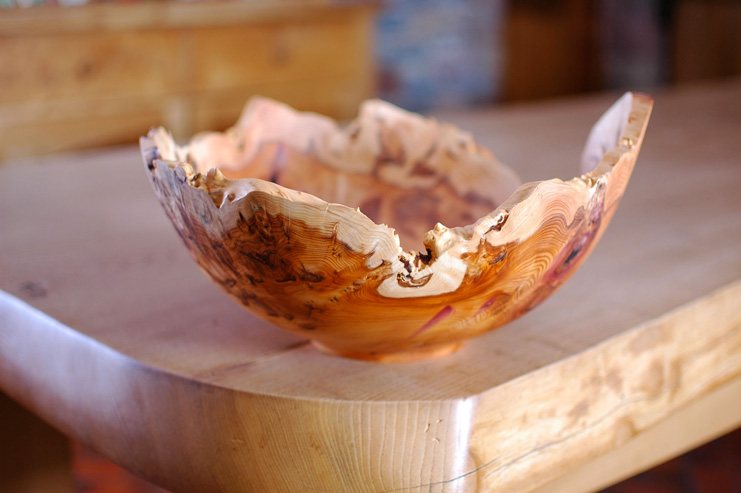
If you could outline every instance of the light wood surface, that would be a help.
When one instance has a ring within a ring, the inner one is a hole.
[[[49,422],[142,476],[174,491],[524,491],[536,489],[637,439],[697,402],[716,402],[698,414],[686,413],[673,430],[693,445],[716,436],[723,409],[737,400],[741,372],[741,195],[741,140],[741,82],[733,82],[659,93],[638,165],[618,213],[592,256],[563,288],[527,316],[475,340],[447,358],[406,364],[378,364],[323,355],[303,340],[262,322],[225,297],[194,265],[156,202],[134,147],[25,161],[0,168],[0,303],[0,388]],[[615,94],[563,101],[442,115],[469,130],[528,181],[553,176],[571,178],[590,124],[615,100]],[[631,473],[652,464],[659,450],[647,457],[634,453]],[[723,430],[741,425],[739,415],[726,419]],[[717,398],[714,389],[734,389]]]
[[[255,94],[271,96],[307,110],[321,111],[339,118],[352,118],[359,102],[371,95],[373,86],[372,35],[375,6],[366,1],[340,5],[328,1],[228,2],[213,3],[183,2],[96,5],[68,8],[51,6],[5,11],[0,18],[0,159],[134,141],[151,126],[166,125],[182,140],[199,131],[225,128],[235,122],[246,99]]]
[[[741,414],[741,379],[736,378],[731,382],[712,390],[701,398],[695,400],[639,434],[630,440],[603,455],[597,457],[536,490],[539,493],[586,493],[607,487],[691,450],[715,438],[731,432],[738,427]]]

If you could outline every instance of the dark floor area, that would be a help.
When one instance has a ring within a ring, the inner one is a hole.
[[[603,490],[604,493],[741,493],[741,428],[731,433],[643,473]]]

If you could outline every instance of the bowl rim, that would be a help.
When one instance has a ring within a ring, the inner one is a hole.
[[[619,163],[627,162],[629,176],[642,143],[654,99],[644,94],[627,92],[604,113],[590,131],[581,158],[582,174],[566,181],[555,178],[521,184],[506,200],[471,224],[449,228],[439,223],[425,235],[424,244],[429,252],[404,251],[393,228],[373,221],[359,210],[340,203],[326,201],[314,195],[289,188],[258,178],[227,179],[218,168],[211,168],[205,175],[195,170],[189,155],[189,145],[178,146],[169,132],[162,127],[152,128],[147,136],[140,139],[141,154],[153,178],[159,172],[176,174],[181,182],[185,182],[209,198],[219,214],[232,215],[236,207],[257,197],[269,202],[275,202],[278,210],[290,202],[330,216],[341,224],[351,224],[357,231],[345,232],[341,239],[353,249],[368,254],[368,268],[376,268],[385,262],[390,264],[392,275],[379,286],[379,292],[386,297],[418,298],[453,292],[460,286],[468,266],[462,256],[474,250],[484,241],[496,248],[516,238],[528,238],[537,232],[538,221],[531,221],[529,226],[520,223],[518,228],[512,227],[520,215],[537,216],[544,206],[535,202],[554,192],[574,196],[567,215],[578,207],[588,204],[599,184],[605,185]],[[411,282],[426,278],[434,281],[406,290],[395,279],[402,271]],[[622,185],[609,190],[604,202],[611,204],[619,200],[627,184],[627,177]],[[306,116],[332,122],[329,118],[309,112],[298,112],[278,102],[298,117]],[[362,238],[373,238],[372,243],[364,243]]]

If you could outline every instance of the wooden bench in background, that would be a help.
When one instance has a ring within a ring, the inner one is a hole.
[[[0,21],[0,161],[12,157],[136,141],[151,126],[164,125],[182,140],[199,131],[225,128],[235,122],[245,101],[254,93],[276,98],[300,109],[317,111],[340,119],[355,116],[359,103],[373,94],[372,32],[375,7],[373,2],[334,3],[326,0],[297,2],[284,0],[276,2],[159,2],[135,4],[104,4],[70,8],[52,6],[4,11]]]

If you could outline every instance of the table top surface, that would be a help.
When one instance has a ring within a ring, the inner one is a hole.
[[[647,135],[630,184],[613,221],[592,255],[568,283],[536,309],[508,325],[469,342],[459,351],[443,358],[403,364],[380,364],[329,356],[316,351],[307,341],[270,326],[230,300],[198,270],[181,243],[154,195],[136,148],[129,147],[19,160],[0,166],[0,289],[22,301],[12,303],[13,310],[39,310],[62,324],[57,330],[71,331],[144,367],[235,392],[304,400],[390,403],[459,400],[480,396],[546,368],[567,368],[570,360],[704,297],[738,284],[741,274],[741,84],[738,80],[658,92]],[[442,113],[440,117],[470,131],[526,181],[577,176],[580,153],[590,127],[619,94],[602,94],[557,101]],[[628,366],[632,355],[620,355]]]
[[[277,329],[254,316],[228,298],[201,273],[185,251],[152,192],[136,148],[125,148],[33,159],[0,167],[0,273],[0,288],[76,330],[142,363],[184,376],[240,390],[321,398],[401,400],[453,398],[475,394],[570,356],[741,278],[741,194],[741,138],[741,87],[723,84],[711,93],[688,90],[660,93],[636,170],[616,216],[592,256],[574,277],[545,303],[517,321],[473,341],[457,353],[441,359],[407,364],[384,365],[325,356],[301,339]],[[581,149],[589,128],[615,97],[606,95],[569,101],[443,114],[443,118],[469,130],[526,181],[576,175]]]

